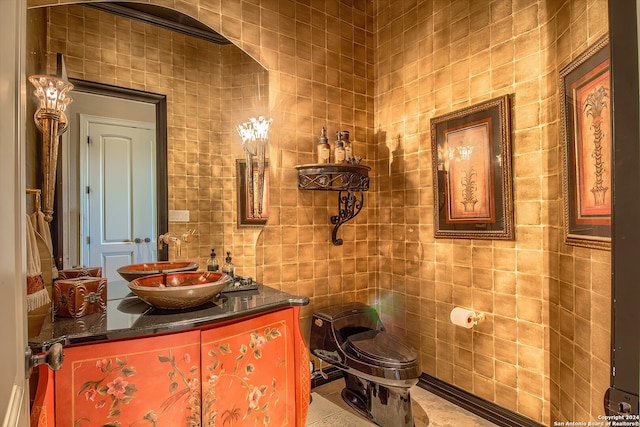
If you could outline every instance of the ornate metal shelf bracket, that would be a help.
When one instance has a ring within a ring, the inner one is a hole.
[[[345,164],[311,164],[307,165],[296,166],[298,173],[298,188],[306,190],[338,191],[338,215],[331,216],[330,220],[334,227],[332,234],[332,241],[335,246],[343,245],[343,240],[336,236],[341,225],[354,218],[359,214],[364,204],[364,194],[369,188],[368,166]]]
[[[364,200],[364,192],[348,190],[346,191],[340,191],[338,195],[338,215],[331,216],[331,223],[335,225],[332,234],[332,242],[336,245],[342,245],[343,241],[341,238],[337,238],[337,233],[340,226],[358,215],[363,206]]]

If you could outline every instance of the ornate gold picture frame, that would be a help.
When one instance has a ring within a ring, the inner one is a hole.
[[[599,249],[611,249],[612,180],[612,118],[609,99],[611,90],[608,37],[600,40],[560,71],[560,89],[563,161],[563,189],[564,239],[566,244]]]
[[[432,159],[434,195],[434,223],[435,237],[514,240],[511,156],[510,95],[506,95],[485,102],[431,119]]]

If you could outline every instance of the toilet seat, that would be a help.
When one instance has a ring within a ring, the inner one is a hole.
[[[389,367],[399,367],[413,363],[417,360],[417,355],[414,349],[402,340],[395,337],[383,331],[375,330],[368,330],[351,336],[347,339],[346,346],[346,352],[366,363]]]

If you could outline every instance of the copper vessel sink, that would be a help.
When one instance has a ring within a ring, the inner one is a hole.
[[[181,309],[193,307],[204,304],[218,296],[227,284],[231,281],[231,277],[225,274],[217,272],[180,272],[176,273],[166,273],[142,277],[132,280],[128,285],[130,290],[142,300],[153,307],[168,309]]]
[[[197,263],[184,261],[160,261],[156,262],[135,264],[124,266],[117,269],[117,272],[126,280],[130,282],[135,279],[146,276],[163,273],[167,273],[191,271],[197,270],[199,266]]]

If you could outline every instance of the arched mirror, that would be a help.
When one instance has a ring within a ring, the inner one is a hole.
[[[221,258],[225,251],[231,251],[239,273],[253,275],[255,266],[254,245],[259,230],[237,228],[236,159],[243,158],[242,144],[235,127],[253,116],[268,115],[268,71],[244,52],[201,23],[173,10],[148,4],[99,2],[29,9],[28,72],[53,72],[57,52],[63,55],[68,76],[79,88],[70,95],[78,99],[69,110],[72,126],[63,139],[61,177],[57,211],[59,252],[65,267],[96,264],[89,248],[110,239],[123,245],[119,262],[134,255],[194,261],[203,264],[213,247]],[[89,134],[99,126],[108,135],[115,134],[107,124],[139,130],[147,129],[156,141],[137,154],[123,142],[118,149],[98,147],[99,156],[93,160],[90,153],[98,145]],[[119,200],[117,209],[112,211],[91,205],[89,199],[108,178],[112,192],[100,198]],[[178,245],[163,245],[164,252],[158,252],[157,237],[168,230],[178,236],[193,232],[196,238]],[[132,223],[136,215],[123,205],[138,203],[151,210],[143,212],[142,221],[149,229],[141,234]],[[130,181],[137,171],[143,171],[147,186],[126,193],[118,189],[131,188]],[[116,166],[107,166],[106,158],[116,159]],[[109,236],[107,225],[118,232]],[[140,159],[148,160],[142,165],[133,162]],[[96,211],[99,222],[90,217]],[[107,268],[114,271],[117,263]],[[161,133],[166,133],[166,145]]]

